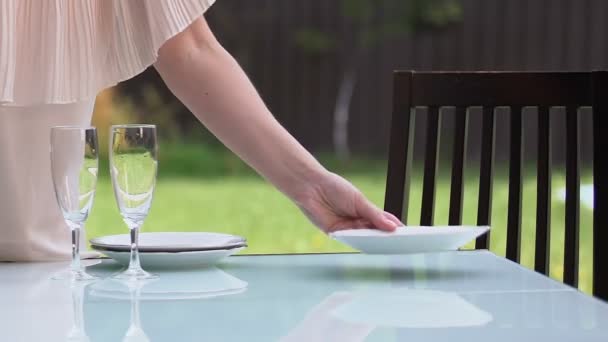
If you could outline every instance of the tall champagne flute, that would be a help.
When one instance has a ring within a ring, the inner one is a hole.
[[[148,214],[152,200],[155,186],[157,170],[157,147],[156,126],[150,125],[131,124],[133,125],[115,125],[111,127],[110,142],[110,171],[114,192],[118,207],[124,221],[130,230],[131,243],[129,268],[113,277],[121,279],[149,279],[157,277],[145,271],[140,266],[138,250],[138,240],[139,230]]]
[[[92,206],[97,183],[98,163],[98,149],[96,129],[93,127],[59,126],[51,128],[51,169],[54,188],[58,204],[62,212],[64,219],[71,231],[72,253],[72,260],[71,269],[56,275],[54,279],[69,279],[79,281],[96,279],[96,277],[86,273],[80,262],[80,234]]]

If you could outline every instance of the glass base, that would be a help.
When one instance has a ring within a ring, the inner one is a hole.
[[[140,280],[157,279],[158,277],[157,275],[147,272],[140,268],[129,268],[111,277],[113,279],[119,280],[134,281]]]
[[[101,279],[98,277],[90,274],[83,270],[73,271],[75,270],[67,269],[69,270],[62,271],[54,275],[51,279],[56,280],[82,281],[91,281]]]

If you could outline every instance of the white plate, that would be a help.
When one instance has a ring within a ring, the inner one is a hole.
[[[446,226],[420,227],[408,226],[406,227],[400,227],[394,232],[390,233],[372,229],[358,229],[346,230],[330,233],[333,238],[352,247],[364,253],[371,254],[409,254],[456,250],[491,229],[486,226]]]
[[[216,264],[219,260],[236,253],[245,248],[243,247],[223,250],[198,251],[169,253],[161,252],[139,252],[140,262],[143,268],[151,269],[160,268],[164,269],[181,268],[186,268],[210,266]],[[130,258],[130,252],[102,250],[100,252],[115,260],[124,266],[128,266]]]
[[[210,267],[199,270],[181,270],[177,272],[166,271],[157,279],[150,280],[145,282],[141,286],[138,299],[143,300],[177,300],[210,298],[240,293],[246,291],[248,283],[225,272],[215,267]],[[130,300],[130,292],[127,284],[121,281],[110,279],[106,279],[91,285],[91,293],[93,296],[123,300]]]
[[[144,233],[140,234],[138,247],[140,252],[174,252],[197,251],[216,249],[226,249],[246,246],[246,240],[242,237],[228,234],[201,232],[160,232],[156,233]],[[127,233],[96,238],[90,240],[91,245],[100,249],[116,251],[130,251],[130,237]]]

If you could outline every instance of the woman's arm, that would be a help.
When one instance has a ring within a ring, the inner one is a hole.
[[[166,42],[161,48],[155,66],[170,89],[194,114],[199,120],[229,148],[300,206],[313,222],[326,231],[347,228],[354,223],[362,226],[366,224],[391,231],[400,221],[373,206],[351,185],[340,177],[327,171],[275,120],[238,64],[216,39],[204,19],[200,18],[184,31]],[[335,194],[327,194],[330,188]]]

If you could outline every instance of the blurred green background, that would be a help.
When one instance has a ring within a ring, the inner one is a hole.
[[[220,147],[197,144],[179,144],[160,141],[159,178],[150,214],[143,227],[143,232],[178,231],[195,231],[222,232],[245,236],[250,246],[242,253],[287,253],[352,251],[351,249],[329,238],[310,223],[293,203],[252,171],[230,152]],[[382,208],[385,188],[386,161],[367,158],[353,158],[345,162],[329,154],[318,156],[326,166],[353,182],[374,203]],[[126,233],[127,229],[120,217],[113,195],[107,164],[102,157],[99,183],[93,210],[87,224],[89,237]],[[493,198],[491,246],[493,252],[505,256],[508,189],[506,167],[497,166],[498,172],[495,179]],[[564,174],[557,172],[553,177],[552,229],[551,242],[551,276],[560,280],[563,272],[564,204],[557,195],[565,184]],[[522,231],[522,264],[533,268],[536,198],[535,170],[531,168],[526,171],[523,198]],[[586,292],[591,292],[592,243],[591,232],[593,211],[582,205],[581,212],[580,288]],[[474,225],[476,221],[478,181],[475,170],[468,170],[465,185],[463,224]],[[419,224],[422,177],[422,165],[416,165],[411,187],[409,225]],[[447,225],[449,196],[437,196],[436,225]],[[444,173],[439,176],[437,194],[449,194],[449,175]],[[591,182],[590,172],[583,172],[583,182]]]
[[[583,0],[584,6],[569,6],[567,2],[482,0],[316,0],[293,2],[278,0],[223,0],[214,5],[206,17],[219,40],[239,61],[278,120],[329,168],[350,180],[379,206],[383,205],[386,171],[386,159],[392,100],[392,71],[396,69],[431,70],[575,70],[608,69],[608,44],[601,24],[608,2]],[[243,235],[250,245],[243,253],[278,253],[350,251],[313,227],[292,203],[253,172],[214,138],[167,89],[154,69],[150,68],[135,78],[103,92],[97,98],[93,124],[98,127],[102,149],[99,185],[92,213],[87,225],[89,237],[128,232],[115,205],[108,173],[106,144],[109,125],[119,123],[153,123],[159,127],[160,143],[159,178],[151,212],[142,231],[213,231]],[[564,114],[557,113],[552,125],[554,158],[551,249],[551,276],[559,280],[562,275],[564,228],[564,204],[558,196],[564,186]],[[529,268],[533,265],[536,198],[535,164],[536,138],[536,114],[530,111],[524,118],[525,175],[522,223],[522,263]],[[498,114],[497,119],[497,158],[492,221],[491,250],[504,256],[507,204],[508,116]],[[478,176],[475,169],[479,159],[479,114],[472,113],[470,122],[463,224],[476,224]],[[441,127],[440,170],[436,208],[436,224],[447,224],[452,118],[447,113]],[[592,210],[583,205],[581,209],[580,268],[580,288],[589,293],[591,288]],[[421,166],[425,126],[423,116],[416,120],[415,160],[408,225],[419,224],[422,171]],[[590,183],[590,115],[581,117],[582,183]]]

